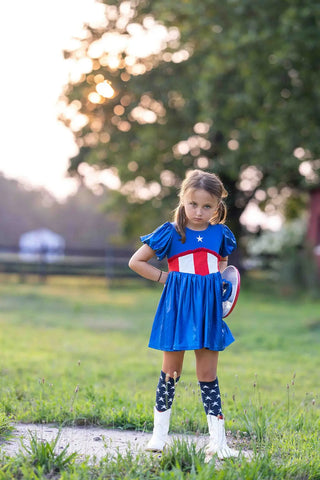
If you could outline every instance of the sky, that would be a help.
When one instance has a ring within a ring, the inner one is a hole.
[[[68,159],[78,152],[71,133],[57,118],[58,112],[57,103],[64,87],[68,80],[68,64],[63,58],[63,50],[74,36],[80,31],[84,22],[98,20],[101,6],[93,0],[13,0],[0,3],[0,29],[1,63],[0,90],[2,94],[1,105],[1,140],[0,171],[7,177],[17,179],[31,186],[43,186],[60,199],[76,190],[75,180],[66,178],[65,172],[68,166]]]

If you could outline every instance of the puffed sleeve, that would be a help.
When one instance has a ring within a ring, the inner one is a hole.
[[[229,228],[225,225],[222,225],[222,240],[220,248],[220,252],[219,252],[222,257],[225,257],[232,253],[235,250],[237,246],[236,240],[233,234]]]
[[[140,237],[141,241],[149,246],[153,250],[155,251],[157,256],[158,260],[162,260],[166,256],[172,240],[174,227],[170,222],[166,222],[151,233]]]

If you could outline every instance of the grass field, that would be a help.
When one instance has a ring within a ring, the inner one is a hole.
[[[5,433],[9,419],[22,422],[54,422],[72,425],[94,424],[128,429],[151,430],[154,393],[161,365],[161,353],[146,348],[154,313],[161,291],[161,286],[151,287],[138,281],[120,288],[107,288],[102,279],[50,279],[44,286],[31,281],[20,285],[15,277],[0,277],[0,436]],[[199,456],[185,446],[169,452],[151,465],[134,458],[108,460],[96,468],[85,463],[65,463],[53,478],[200,478],[252,479],[269,478],[320,479],[320,447],[319,382],[320,302],[303,297],[284,297],[275,288],[274,281],[256,276],[244,280],[238,305],[227,321],[237,341],[220,355],[219,376],[227,427],[235,434],[248,438],[257,455],[252,462],[227,461],[221,470],[213,472],[212,465],[204,465]],[[193,352],[188,352],[173,409],[171,430],[178,432],[206,432],[206,421],[197,385]],[[0,465],[0,478],[49,478],[49,473],[24,459],[3,460]],[[22,464],[27,470],[21,475]]]

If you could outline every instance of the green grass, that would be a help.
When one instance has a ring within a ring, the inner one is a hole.
[[[9,430],[9,420],[24,422],[52,422],[75,425],[89,424],[144,430],[152,429],[154,393],[161,365],[161,353],[146,348],[154,313],[162,287],[150,288],[139,282],[119,288],[106,288],[104,280],[50,278],[45,286],[34,283],[19,284],[15,277],[2,276],[0,283],[0,436]],[[215,478],[320,478],[319,352],[320,332],[320,301],[299,296],[283,297],[271,280],[257,277],[244,279],[238,305],[227,321],[236,339],[235,343],[219,356],[219,377],[227,428],[250,445],[259,454],[252,463],[226,461]],[[187,352],[182,377],[178,385],[172,420],[172,430],[178,432],[206,432],[207,426],[197,385],[193,352]],[[131,458],[114,467],[122,478],[210,478],[210,467],[190,452],[180,466],[177,452],[173,451],[169,462],[149,465],[146,473],[142,473],[141,460]],[[60,473],[61,478],[119,478],[106,473],[106,464],[94,467],[85,463],[72,465]],[[18,458],[6,464],[13,478],[29,478],[26,473],[22,474]],[[1,461],[0,471],[5,472],[5,461]]]

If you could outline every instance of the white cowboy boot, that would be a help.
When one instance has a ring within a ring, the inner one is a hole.
[[[238,457],[240,452],[231,448],[227,445],[225,432],[224,419],[217,416],[211,415],[207,415],[207,420],[209,429],[210,439],[209,443],[205,448],[206,457],[205,462],[209,462],[213,455],[217,455],[219,459],[223,459],[233,457]]]
[[[171,412],[171,408],[163,412],[159,412],[155,407],[154,409],[154,423],[153,434],[145,449],[147,451],[162,452],[167,442],[168,438],[169,425]]]

